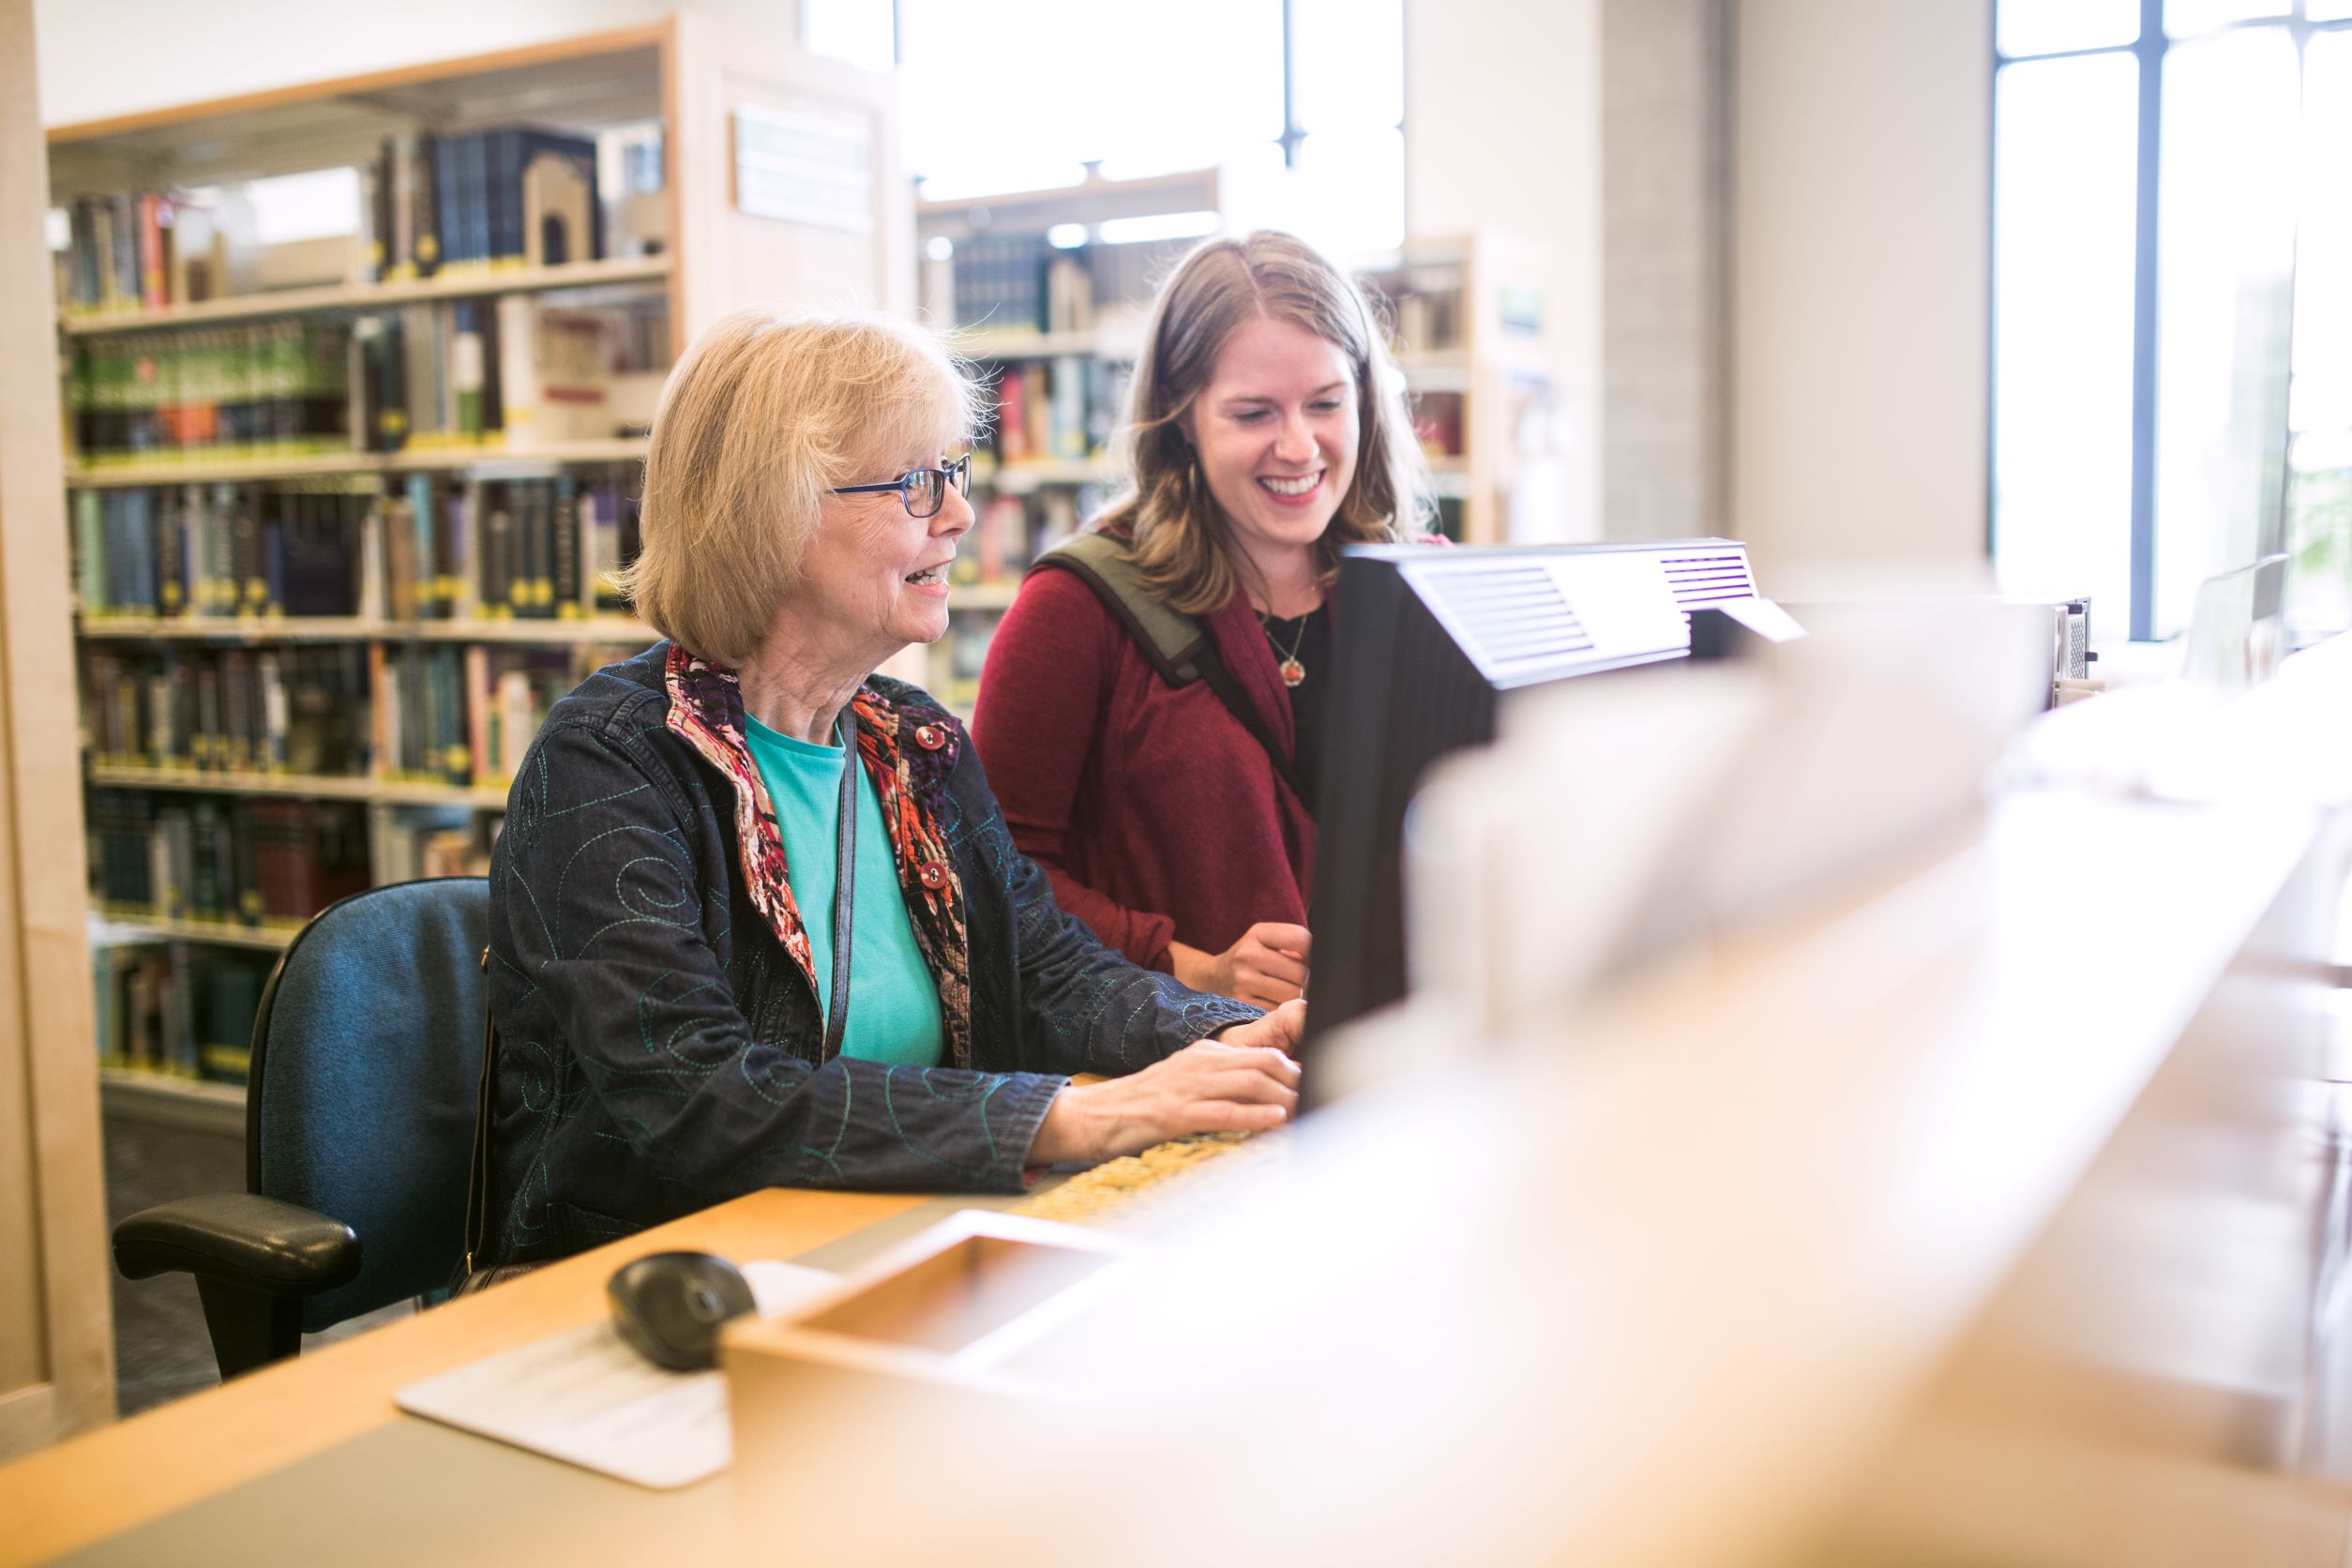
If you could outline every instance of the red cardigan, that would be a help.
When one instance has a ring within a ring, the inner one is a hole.
[[[1203,681],[1171,688],[1091,589],[1068,571],[1033,571],[994,635],[983,669],[971,733],[1018,849],[1047,871],[1059,903],[1140,966],[1168,970],[1169,941],[1221,954],[1259,921],[1306,924],[1315,830],[1308,807],[1281,781],[1264,749]],[[1286,755],[1295,743],[1291,709],[1271,648],[1244,592],[1205,623],[1218,653]]]

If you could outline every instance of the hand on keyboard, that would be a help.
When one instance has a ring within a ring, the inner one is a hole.
[[[1030,1166],[1102,1161],[1196,1133],[1260,1131],[1283,1124],[1296,1108],[1299,1067],[1274,1044],[1235,1043],[1229,1036],[1252,1030],[1281,1033],[1287,1025],[1276,1021],[1287,1009],[1230,1032],[1227,1040],[1199,1040],[1139,1073],[1090,1085],[1066,1087],[1053,1100],[1027,1155]]]

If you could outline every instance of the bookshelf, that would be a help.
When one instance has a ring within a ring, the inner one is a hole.
[[[645,257],[591,260],[556,265],[454,276],[279,290],[185,304],[61,311],[60,329],[69,339],[157,327],[243,322],[334,311],[358,312],[414,303],[666,281],[671,270],[671,257],[658,254]]]
[[[990,385],[994,429],[974,456],[974,530],[957,567],[972,597],[954,607],[949,635],[930,650],[912,650],[894,671],[927,686],[959,712],[969,715],[989,639],[1029,561],[1102,509],[1127,479],[1116,442],[1153,293],[1167,271],[1213,227],[1246,228],[1268,194],[1238,185],[1226,172],[1210,170],[1125,182],[1091,176],[1078,187],[917,204],[922,300],[927,319],[955,327],[957,350],[979,368]],[[1430,463],[1441,530],[1459,542],[1496,542],[1507,536],[1512,494],[1548,423],[1545,304],[1532,252],[1506,236],[1485,233],[1410,240],[1395,254],[1364,260],[1355,274],[1392,309],[1395,353],[1411,396],[1417,433]],[[1166,237],[1112,241],[1120,232]]]
[[[1497,233],[1411,238],[1394,255],[1367,260],[1355,269],[1359,279],[1386,299],[1393,316],[1393,349],[1411,394],[1416,430],[1431,466],[1443,531],[1460,542],[1495,543],[1507,539],[1514,488],[1531,463],[1544,460],[1552,391],[1545,364],[1547,320],[1537,259],[1527,247]]]
[[[315,908],[360,885],[480,868],[497,832],[514,764],[550,702],[596,666],[654,640],[612,592],[612,574],[632,556],[645,427],[673,353],[727,310],[750,303],[909,310],[914,298],[912,202],[899,172],[895,83],[804,53],[792,40],[689,11],[640,26],[50,130],[49,183],[69,240],[54,267],[92,906],[90,929],[107,1108],[234,1105],[239,1033],[267,965]],[[262,244],[252,182],[337,168],[354,171],[357,233]],[[792,147],[819,144],[868,169],[820,212],[749,199]],[[995,604],[995,592],[963,587],[951,605]]]
[[[927,687],[960,714],[970,715],[988,643],[1029,562],[1103,508],[1127,478],[1117,439],[1154,287],[1163,274],[1236,204],[1235,181],[1225,170],[1205,170],[1135,180],[1089,179],[1070,188],[917,204],[924,314],[934,323],[954,327],[957,350],[979,368],[989,387],[993,425],[973,463],[975,526],[960,558],[949,635],[928,650],[912,650],[899,672]]]
[[[643,461],[645,444],[641,437],[564,441],[524,449],[491,445],[385,453],[331,452],[301,457],[245,460],[143,461],[94,467],[69,463],[66,476],[68,489],[119,489],[223,482],[245,482],[415,473],[443,473],[552,467],[638,464]]]

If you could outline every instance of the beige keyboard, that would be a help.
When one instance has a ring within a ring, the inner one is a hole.
[[[1234,1160],[1230,1156],[1247,1147],[1260,1156],[1275,1148],[1276,1140],[1256,1140],[1249,1133],[1215,1133],[1168,1141],[1087,1169],[1048,1189],[1010,1206],[1009,1213],[1073,1224],[1111,1224],[1130,1219],[1178,1196],[1188,1197],[1201,1188],[1209,1167],[1230,1172],[1257,1160]]]

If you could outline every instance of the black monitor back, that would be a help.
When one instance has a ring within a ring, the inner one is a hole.
[[[1447,753],[1492,740],[1502,691],[1686,656],[1689,611],[1756,594],[1742,545],[1706,538],[1641,545],[1432,550],[1421,547],[1359,547],[1343,557],[1336,600],[1334,683],[1320,773],[1315,883],[1308,919],[1314,935],[1309,988],[1308,1048],[1330,1031],[1404,995],[1405,978],[1401,845],[1406,812],[1429,766]],[[1530,810],[1541,815],[1540,780]]]

